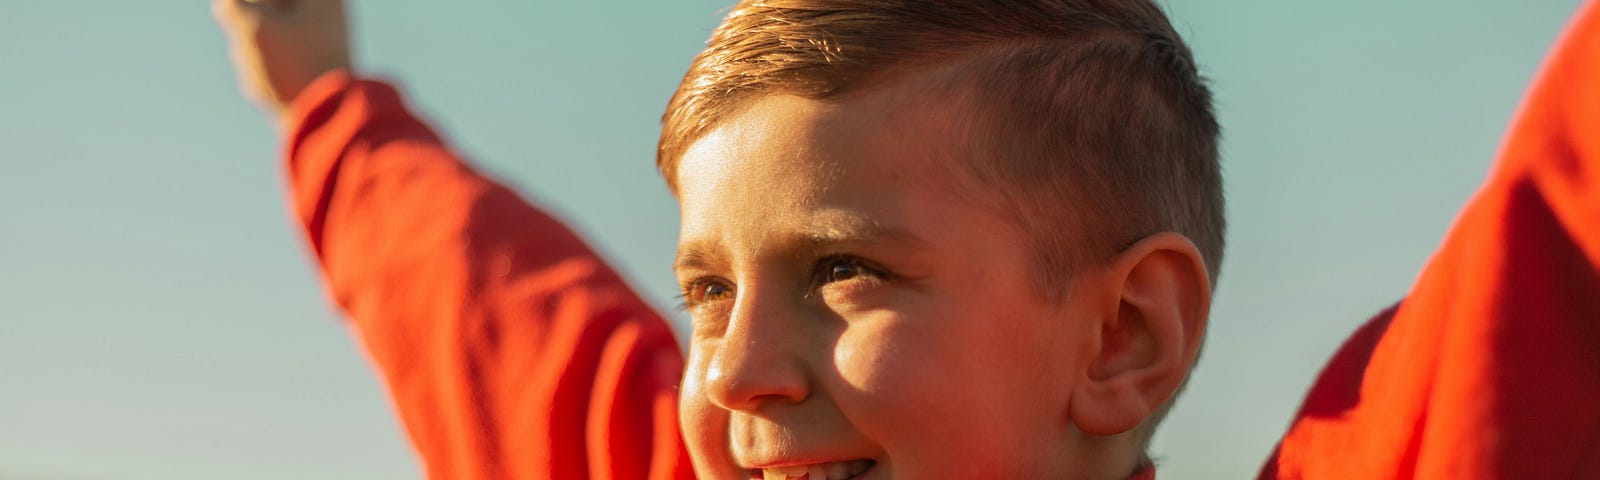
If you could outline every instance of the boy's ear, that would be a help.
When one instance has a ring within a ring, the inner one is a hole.
[[[1211,292],[1210,278],[1198,249],[1185,237],[1171,231],[1148,236],[1122,252],[1092,281],[1094,292],[1087,292],[1096,304],[1090,310],[1099,321],[1098,341],[1090,339],[1089,365],[1081,382],[1071,395],[1070,417],[1082,431],[1096,435],[1114,435],[1136,428],[1179,389],[1197,356],[1206,328]]]

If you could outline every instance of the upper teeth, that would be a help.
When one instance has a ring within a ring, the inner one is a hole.
[[[867,460],[855,460],[855,461],[823,463],[804,465],[796,465],[780,467],[762,468],[763,480],[785,480],[801,478],[811,480],[845,480],[864,471],[871,466],[871,462]]]

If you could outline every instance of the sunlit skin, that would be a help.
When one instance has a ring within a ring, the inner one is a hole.
[[[1080,275],[1059,302],[1047,299],[1033,280],[1036,266],[1022,231],[992,195],[954,164],[969,153],[958,131],[959,101],[929,101],[915,85],[900,85],[823,101],[787,96],[762,97],[691,146],[676,175],[683,218],[676,269],[694,325],[680,403],[682,425],[701,478],[759,478],[761,467],[870,459],[875,465],[861,478],[1124,478],[1137,467],[1138,447],[1129,431],[1176,388],[1193,357],[1208,291],[1179,286],[1180,311],[1190,317],[1150,327],[1138,312],[1164,305],[1162,299],[1135,306],[1130,320],[1123,285],[1137,280],[1149,298],[1164,298],[1165,283],[1207,285],[1192,246],[1178,235],[1162,235],[1137,258]],[[1170,323],[1190,334],[1166,332]]]

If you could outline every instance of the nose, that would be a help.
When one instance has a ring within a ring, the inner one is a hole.
[[[705,381],[708,396],[713,403],[728,410],[752,411],[777,403],[799,403],[809,395],[810,379],[803,359],[808,337],[803,320],[803,309],[795,302],[771,295],[741,294],[735,301],[728,327],[707,367]]]

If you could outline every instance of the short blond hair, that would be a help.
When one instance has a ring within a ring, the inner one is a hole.
[[[1047,292],[1060,290],[1081,267],[1104,260],[1147,235],[1170,230],[1185,235],[1198,245],[1214,284],[1222,256],[1225,225],[1218,150],[1219,128],[1212,112],[1210,91],[1197,72],[1189,50],[1157,5],[1145,0],[745,0],[735,6],[694,61],[665,111],[656,164],[675,193],[677,163],[688,147],[757,96],[780,94],[827,100],[898,70],[959,62],[966,90],[976,100],[974,150],[980,152],[969,170],[1005,194],[1040,258],[1040,282]]]

